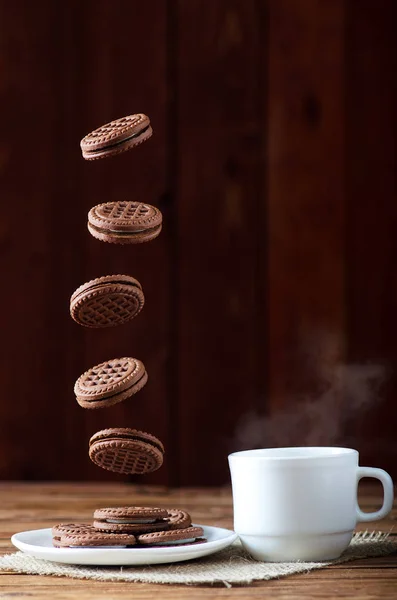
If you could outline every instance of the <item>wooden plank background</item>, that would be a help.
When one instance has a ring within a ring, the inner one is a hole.
[[[3,109],[0,143],[0,267],[2,273],[0,371],[0,479],[121,479],[94,466],[87,457],[88,438],[98,429],[110,426],[131,426],[153,432],[163,440],[167,450],[164,468],[141,480],[169,485],[219,484],[228,481],[227,453],[244,447],[298,444],[345,444],[360,449],[363,464],[384,467],[397,477],[396,408],[397,317],[396,312],[396,135],[397,9],[394,0],[155,0],[149,2],[96,0],[30,3],[26,0],[0,1],[0,91]],[[147,300],[143,312],[129,324],[114,329],[85,331],[70,319],[67,305],[74,289],[90,278],[120,272],[139,278]],[[131,248],[99,244],[86,231],[86,214],[92,205],[114,199],[137,199],[157,205],[164,214],[164,231],[155,242]],[[108,410],[81,410],[73,396],[73,382],[87,368],[111,357],[131,355],[145,361],[150,381],[137,396]],[[80,158],[79,140],[90,130],[110,120],[136,111],[149,114],[155,134],[147,144],[118,158],[89,163]]]

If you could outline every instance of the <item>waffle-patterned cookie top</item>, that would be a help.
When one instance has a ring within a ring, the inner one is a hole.
[[[95,206],[89,211],[88,218],[89,223],[94,226],[101,229],[113,231],[139,231],[159,226],[162,222],[162,214],[157,208],[151,205],[143,203],[130,201],[119,201],[105,203]]]
[[[142,304],[137,297],[131,295],[129,291],[113,285],[113,288],[103,293],[96,293],[87,298],[76,307],[75,307],[72,315],[75,320],[87,327],[96,328],[109,327],[125,323],[133,318],[141,310]]]
[[[155,447],[137,440],[109,440],[99,441],[91,445],[89,451],[89,455],[92,461],[98,466],[110,471],[125,474],[145,474],[157,470],[163,463],[163,453]]]
[[[77,323],[86,327],[99,328],[114,326],[122,324],[134,318],[142,310],[144,303],[144,297],[141,286],[138,281],[131,277],[122,275],[106,276],[89,281],[78,288],[71,297],[70,306],[70,314]]]
[[[130,115],[112,121],[96,129],[84,137],[80,142],[81,148],[85,151],[93,151],[121,142],[130,137],[139,133],[150,125],[150,121],[148,117],[140,112],[136,114]]]
[[[141,361],[133,358],[125,357],[126,358],[115,359],[104,362],[90,369],[80,376],[75,385],[75,395],[84,397],[97,396],[105,393],[113,394],[124,390],[132,385],[142,377],[145,371],[144,366]]]
[[[163,460],[164,448],[162,443],[153,435],[138,430],[127,428],[111,428],[97,432],[92,436],[89,442],[89,454],[90,458],[96,465],[108,470],[119,473],[128,474],[143,474],[151,472],[161,467]]]

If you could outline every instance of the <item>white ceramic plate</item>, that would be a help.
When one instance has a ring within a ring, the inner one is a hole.
[[[233,531],[226,529],[201,525],[204,530],[204,536],[208,542],[178,547],[144,548],[57,548],[53,546],[52,541],[51,528],[26,531],[14,534],[11,539],[12,543],[20,550],[33,557],[60,563],[87,565],[136,565],[168,563],[189,560],[205,556],[214,553],[227,547],[233,543],[237,536]]]

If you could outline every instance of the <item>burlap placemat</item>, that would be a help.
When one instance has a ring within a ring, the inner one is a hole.
[[[191,561],[164,565],[128,567],[90,567],[60,564],[37,559],[20,552],[3,556],[0,560],[0,569],[29,574],[64,576],[74,578],[104,581],[121,581],[176,584],[207,584],[222,583],[228,587],[234,584],[248,584],[255,580],[269,580],[358,559],[388,555],[397,552],[397,541],[387,534],[378,532],[355,534],[349,547],[339,559],[333,561],[318,563],[265,563],[252,560],[243,550],[239,542],[224,550],[212,555]]]

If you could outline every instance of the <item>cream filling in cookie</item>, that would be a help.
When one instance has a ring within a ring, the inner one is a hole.
[[[151,230],[149,229],[135,229],[130,231],[120,230],[114,229],[109,226],[109,228],[101,228],[96,226],[91,223],[89,223],[92,228],[97,231],[105,234],[114,233],[120,236],[130,236],[134,234],[145,232],[149,232]]]
[[[117,233],[121,234],[126,233],[132,233],[130,232],[126,232],[123,230],[111,229],[111,231]],[[140,229],[142,230],[137,229],[133,231],[135,232],[133,233],[138,233],[146,231],[145,229]]]
[[[148,524],[155,523],[157,519],[143,519],[145,518],[140,519],[130,518],[131,519],[126,518],[126,519],[121,518],[119,519],[105,519],[105,522],[109,523],[118,524]]]
[[[114,394],[101,398],[92,397],[88,396],[83,393],[78,393],[77,397],[87,402],[99,402],[106,401],[119,395],[136,386],[142,379],[145,375],[147,371],[144,371],[141,377],[137,380],[133,382],[131,386],[128,387],[124,390],[118,391]],[[116,438],[101,438],[93,442],[91,446],[97,442],[107,441],[111,440],[116,441],[119,439],[135,440],[140,441],[144,441],[139,438],[134,438],[126,436],[120,436]],[[103,378],[99,378],[102,383],[106,381],[101,379]]]
[[[111,142],[107,145],[100,148],[95,149],[89,148],[85,149],[85,152],[94,154],[108,150],[116,147],[122,145],[131,140],[139,137],[143,134],[149,130],[150,124],[147,125],[147,126],[139,131],[134,133],[128,137],[127,137],[122,140],[111,143]]]
[[[106,437],[102,437],[97,439],[90,443],[90,447],[96,446],[95,444],[103,442],[116,442],[122,440],[137,442],[145,444],[145,446],[151,446],[156,449],[163,453],[164,453],[164,448],[160,444],[156,444],[154,440],[148,440],[142,437],[136,436],[132,436],[127,434],[123,435],[119,435],[115,434],[117,435]]]
[[[88,544],[85,546],[71,546],[69,547],[79,548],[77,547],[86,548],[98,548],[115,549],[126,548],[127,546],[127,544],[123,543],[124,544],[110,545],[106,544],[100,545],[101,544],[96,545],[94,544],[92,545]]]
[[[187,538],[185,539],[177,540],[161,541],[163,542],[157,541],[153,541],[152,545],[155,546],[172,546],[180,544],[186,544],[193,543],[195,542],[197,538]]]

